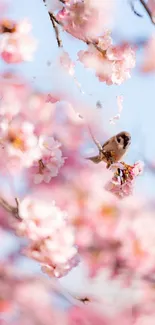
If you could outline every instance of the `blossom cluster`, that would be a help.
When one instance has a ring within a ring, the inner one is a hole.
[[[46,182],[50,182],[53,177],[57,176],[60,168],[64,163],[64,158],[62,157],[61,144],[58,140],[56,140],[48,129],[48,124],[50,127],[50,117],[55,108],[54,104],[48,103],[47,96],[33,92],[32,91],[25,81],[19,79],[12,75],[3,75],[0,80],[1,88],[0,117],[0,149],[2,158],[0,163],[2,170],[6,169],[12,171],[17,174],[25,168],[29,168],[29,173],[32,174],[35,183]],[[40,113],[40,120],[34,120],[37,113]]]
[[[141,162],[136,162],[133,166],[125,164],[124,162],[112,164],[111,168],[110,168],[114,173],[114,174],[111,181],[106,185],[107,190],[113,193],[119,197],[122,198],[129,195],[133,194],[133,192],[135,185],[135,181],[137,176],[142,174],[143,170],[143,162],[139,161]]]
[[[25,61],[31,61],[33,57],[34,51],[36,50],[37,44],[36,40],[31,36],[29,34],[31,30],[31,24],[26,20],[20,21],[22,22],[16,23],[15,21],[7,20],[1,20],[0,23],[0,54],[2,59],[7,63],[19,63]]]
[[[87,68],[94,69],[97,76],[100,82],[105,82],[109,85],[115,84],[118,85],[122,84],[126,80],[130,78],[130,70],[134,68],[135,64],[135,50],[128,44],[117,45],[117,46],[112,45],[112,40],[109,34],[109,31],[106,31],[103,36],[98,38],[94,43],[89,45],[86,51],[79,51],[78,55],[79,59],[84,65]]]
[[[79,51],[78,55],[79,59],[84,65],[86,67],[95,70],[96,75],[101,82],[106,82],[108,85],[115,84],[119,85],[126,80],[130,78],[130,72],[135,66],[135,48],[128,44],[116,45],[112,45],[112,39],[108,30],[107,32],[107,19],[111,16],[114,3],[113,1],[98,1],[88,0],[84,1],[78,0],[74,1],[70,0],[71,1],[64,1],[64,6],[57,14],[56,19],[57,23],[61,25],[63,29],[75,37],[85,42],[88,46],[87,50],[83,51]]]
[[[85,2],[81,0],[77,0],[75,1],[72,0],[64,2],[63,8],[58,12],[57,17],[59,23],[63,25],[63,29],[75,37],[82,40],[86,40],[90,38],[93,38],[101,34],[102,34],[104,26],[106,25],[109,20],[113,7],[113,2],[103,1],[104,2],[99,1],[87,0]]]
[[[68,273],[71,268],[77,265],[78,261],[77,250],[75,246],[74,233],[71,227],[67,223],[67,218],[66,214],[57,207],[54,203],[50,203],[43,201],[41,201],[31,197],[27,197],[20,203],[19,212],[20,218],[23,220],[17,224],[15,222],[15,228],[18,235],[26,237],[29,241],[29,245],[25,248],[25,254],[29,257],[34,259],[40,262],[42,266],[42,270],[51,276],[59,277],[63,276]]]

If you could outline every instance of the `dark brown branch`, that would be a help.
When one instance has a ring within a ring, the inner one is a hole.
[[[54,19],[52,14],[49,12],[49,14],[53,27],[55,31],[56,40],[57,40],[58,47],[62,47],[62,42],[59,36],[59,30]]]
[[[59,35],[59,30],[57,26],[57,24],[61,24],[59,22],[54,15],[50,12],[48,12],[50,19],[52,23],[52,25],[54,29],[57,42],[58,46],[58,47],[62,47],[62,42]],[[45,3],[45,6],[46,4],[45,0],[42,1]]]
[[[52,12],[49,12],[49,14],[50,18],[54,20],[54,22],[60,25],[61,26],[63,26],[61,22],[59,22],[59,21]]]
[[[20,220],[22,220],[20,216],[19,215],[19,200],[20,199],[16,198],[15,197],[16,207],[13,206],[9,204],[6,200],[1,197],[0,198],[0,206],[6,210],[6,211],[10,213],[16,218]]]
[[[146,0],[140,0],[140,2],[144,8],[148,15],[153,24],[155,24],[155,16],[153,16],[151,11],[148,7],[146,2],[144,1]]]

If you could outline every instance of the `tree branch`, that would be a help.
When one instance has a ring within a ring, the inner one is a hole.
[[[153,16],[151,11],[148,7],[146,2],[144,1],[146,0],[140,0],[140,2],[144,8],[148,15],[153,24],[155,24],[155,16]]]
[[[0,198],[0,206],[6,210],[6,211],[10,213],[16,218],[20,220],[22,220],[22,219],[19,215],[19,200],[20,199],[16,198],[15,197],[16,207],[13,206],[9,204],[6,200],[1,197]]]
[[[62,42],[59,35],[59,30],[57,26],[57,24],[60,24],[58,20],[56,18],[52,13],[48,11],[49,16],[52,23],[52,25],[54,29],[57,42],[58,46],[58,47],[62,47]],[[46,1],[44,0],[43,1],[45,4],[46,7]]]
[[[58,47],[62,47],[62,42],[59,35],[59,30],[54,19],[52,14],[49,12],[49,14],[53,27],[55,31],[56,40],[57,40]]]

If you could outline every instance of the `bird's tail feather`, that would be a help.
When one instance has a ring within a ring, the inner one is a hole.
[[[101,157],[99,155],[95,156],[86,158],[87,160],[91,160],[93,162],[97,164],[101,162]]]

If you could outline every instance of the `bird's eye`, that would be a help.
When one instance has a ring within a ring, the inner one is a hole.
[[[117,139],[118,144],[119,143],[121,142],[121,138],[119,136]]]

